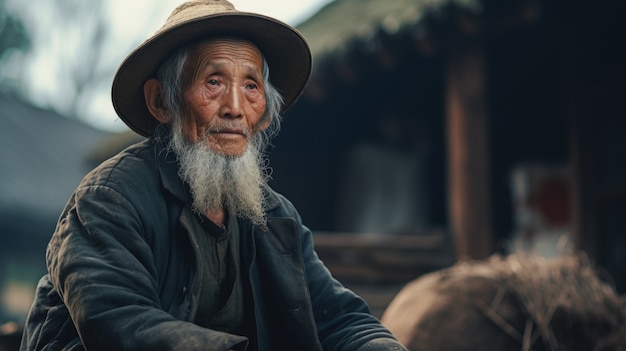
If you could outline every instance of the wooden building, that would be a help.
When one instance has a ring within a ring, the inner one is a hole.
[[[550,0],[390,0],[335,0],[299,26],[314,52],[314,70],[310,84],[298,102],[286,112],[283,128],[271,151],[272,185],[292,200],[316,235],[317,247],[335,271],[345,272],[347,278],[383,250],[392,264],[381,275],[402,280],[408,276],[391,274],[407,267],[414,276],[457,259],[482,259],[495,252],[504,252],[519,222],[516,198],[511,179],[515,169],[538,165],[549,170],[564,170],[563,186],[530,199],[531,205],[565,223],[576,249],[584,251],[612,275],[620,292],[626,289],[626,170],[626,5],[620,0],[598,2]],[[417,256],[435,252],[426,265]],[[399,219],[394,216],[408,208],[412,210]]]

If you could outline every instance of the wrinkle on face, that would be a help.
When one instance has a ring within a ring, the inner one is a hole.
[[[264,114],[266,106],[263,76],[263,60],[260,50],[250,42],[234,39],[215,39],[194,45],[190,50],[189,59],[183,68],[183,99],[185,103],[183,118],[183,131],[189,140],[195,142],[203,142],[214,151],[231,156],[238,156],[243,154],[251,140],[252,134],[258,131],[257,124]]]

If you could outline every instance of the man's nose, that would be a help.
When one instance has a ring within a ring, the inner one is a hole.
[[[239,88],[235,86],[231,86],[225,93],[223,97],[222,105],[221,107],[222,111],[221,115],[225,118],[241,118],[242,114],[243,93]]]

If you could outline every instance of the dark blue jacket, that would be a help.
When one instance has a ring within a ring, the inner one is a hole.
[[[65,207],[47,250],[48,273],[39,283],[35,300],[26,323],[21,350],[176,350],[245,350],[247,338],[201,327],[192,323],[195,317],[199,288],[196,277],[201,267],[197,258],[199,254],[191,224],[194,215],[188,209],[190,198],[188,191],[177,175],[178,167],[173,155],[167,152],[162,143],[152,138],[131,147],[105,162],[85,177]],[[305,227],[293,205],[286,198],[267,188],[267,231],[240,218],[243,276],[250,284],[256,319],[259,349],[263,351],[294,350],[405,350],[371,314],[365,302],[334,279],[315,253],[310,230]]]

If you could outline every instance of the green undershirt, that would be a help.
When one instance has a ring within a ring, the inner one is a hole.
[[[244,296],[240,273],[239,228],[236,216],[228,216],[226,225],[218,226],[203,215],[198,215],[195,229],[201,234],[197,236],[201,254],[200,258],[202,267],[201,284],[201,291],[198,303],[198,312],[194,322],[201,326],[234,334],[245,335],[246,316],[245,315]]]

